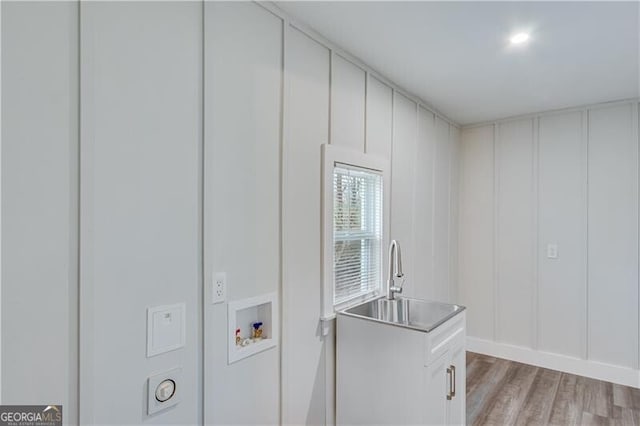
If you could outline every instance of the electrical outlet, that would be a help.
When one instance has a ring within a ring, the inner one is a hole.
[[[547,258],[552,259],[557,259],[558,257],[558,248],[557,244],[548,244],[547,247]]]
[[[226,288],[227,286],[226,273],[222,272],[214,273],[214,277],[212,285],[212,302],[213,304],[225,302],[226,298]]]

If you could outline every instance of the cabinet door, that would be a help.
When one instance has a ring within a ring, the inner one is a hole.
[[[449,367],[452,371],[454,388],[455,392],[448,404],[448,419],[447,424],[452,425],[462,425],[466,423],[466,352],[463,345],[455,346],[448,352]]]
[[[450,401],[447,400],[449,386],[447,370],[451,360],[449,352],[445,352],[442,356],[426,367],[426,381],[425,385],[426,391],[424,405],[424,413],[425,419],[424,424],[433,425],[445,425],[447,422],[447,409]]]

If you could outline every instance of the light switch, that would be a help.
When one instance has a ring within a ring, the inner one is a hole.
[[[557,259],[558,257],[558,248],[557,244],[548,244],[547,247],[547,258],[552,259]]]
[[[185,344],[185,303],[178,304],[159,306],[148,309],[147,316],[147,357],[153,356],[183,347]]]

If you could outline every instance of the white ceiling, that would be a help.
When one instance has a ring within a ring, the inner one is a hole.
[[[279,7],[361,60],[408,91],[415,94],[461,125],[528,113],[606,101],[639,97],[639,2],[303,2],[297,2],[276,2]],[[508,36],[521,31],[530,31],[531,40],[526,46],[509,46]]]

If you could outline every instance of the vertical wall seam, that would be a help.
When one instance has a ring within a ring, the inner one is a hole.
[[[330,331],[326,335],[322,337],[323,342],[322,351],[324,354],[323,373],[324,371],[324,392],[325,396],[324,401],[324,424],[329,426],[329,412],[328,414],[329,406],[329,390],[327,386],[327,379],[328,371],[327,366],[328,360],[327,338],[332,335]],[[332,327],[329,325],[330,329]]]
[[[278,314],[281,320],[279,326],[280,330],[278,343],[279,347],[278,368],[280,373],[278,376],[278,414],[279,424],[283,424],[283,389],[284,375],[283,371],[284,335],[284,264],[283,260],[284,256],[284,223],[283,219],[284,187],[284,134],[285,128],[284,115],[285,93],[285,78],[286,28],[287,22],[285,18],[281,18],[281,62],[280,103],[279,156],[280,160],[279,175],[279,188],[280,192],[279,209],[279,257],[280,261],[279,266],[279,283],[278,288],[279,298],[279,310]]]
[[[436,169],[437,143],[436,139],[437,133],[437,115],[432,113],[431,146],[431,161],[432,159],[431,168],[431,197],[430,201],[431,217],[431,233],[430,274],[430,282],[435,284],[435,265],[436,261],[435,256],[436,243],[435,239],[436,231],[436,206],[435,208],[436,193],[435,189],[436,185]]]
[[[413,247],[411,248],[413,252],[413,265],[411,273],[414,277],[416,269],[415,265],[417,257],[417,251],[416,249],[417,245],[415,233],[416,214],[417,184],[416,186],[417,176],[417,161],[419,146],[419,107],[416,103],[414,124],[415,123],[413,163],[412,190],[411,192],[412,196],[411,205],[412,203],[411,220],[411,228],[413,232],[413,237],[412,241]],[[418,297],[415,291],[414,297]]]
[[[588,301],[587,293],[588,291],[588,277],[589,273],[588,262],[588,242],[589,238],[588,227],[589,208],[588,203],[589,192],[588,189],[588,157],[587,134],[588,130],[587,115],[587,109],[581,110],[581,158],[582,174],[581,178],[583,197],[583,211],[584,215],[583,220],[583,260],[584,286],[582,298],[584,303],[582,315],[583,319],[581,327],[581,355],[583,359],[587,359]]]
[[[76,22],[77,37],[76,45],[77,51],[77,83],[76,87],[77,91],[76,97],[77,107],[76,115],[77,119],[76,135],[77,139],[76,166],[76,204],[76,244],[76,263],[75,267],[76,271],[76,293],[75,298],[76,303],[74,313],[76,322],[74,328],[76,343],[75,353],[76,357],[75,363],[76,373],[74,386],[76,391],[74,402],[76,406],[74,410],[75,420],[80,423],[80,348],[80,331],[81,301],[80,296],[81,286],[80,273],[81,251],[81,226],[80,222],[81,214],[81,104],[81,13],[82,1],[77,0],[77,24]]]
[[[282,242],[281,251],[281,297],[280,309],[281,317],[280,326],[281,330],[280,337],[281,342],[280,357],[281,372],[280,405],[280,416],[281,424],[287,424],[289,416],[288,405],[289,390],[288,347],[288,338],[289,334],[287,317],[289,310],[288,273],[286,260],[288,256],[287,249],[287,240],[288,228],[283,225],[287,223],[286,216],[286,204],[288,200],[287,186],[288,158],[288,137],[287,112],[289,97],[287,67],[287,59],[286,54],[288,35],[291,28],[286,16],[283,20],[283,33],[282,80],[283,88],[282,107],[281,172],[282,179],[281,184],[281,238]]]
[[[205,263],[205,258],[204,254],[205,250],[205,229],[204,225],[205,211],[205,132],[205,96],[206,74],[205,57],[206,53],[205,14],[205,1],[203,0],[200,7],[201,17],[201,91],[200,96],[201,112],[200,110],[201,121],[200,162],[199,185],[200,183],[199,194],[200,199],[199,218],[199,252],[200,256],[199,263],[200,285],[199,292],[201,296],[199,333],[201,347],[199,352],[200,358],[200,368],[199,387],[201,391],[198,398],[201,405],[198,414],[202,424],[206,424],[206,406],[205,402],[206,390],[206,369],[205,356],[206,352],[205,341],[206,336],[205,332],[206,286]]]
[[[499,123],[493,123],[493,165],[494,169],[493,206],[493,286],[493,340],[498,342],[499,332],[499,243],[499,210],[500,206],[499,193],[500,178],[499,137]]]
[[[389,239],[392,239],[391,235],[394,230],[392,228],[393,210],[393,191],[392,191],[395,174],[393,163],[393,157],[395,141],[395,129],[396,99],[396,90],[392,88],[391,111],[391,143],[389,159],[389,166],[390,170],[389,175],[390,175],[388,192],[389,204],[390,208],[388,213],[389,217]]]
[[[333,48],[329,48],[329,71],[328,94],[328,143],[331,144],[333,139],[332,130],[333,124],[332,115],[334,111],[333,106],[333,86],[334,80],[333,76],[334,72],[334,57],[335,53]],[[323,382],[324,392],[324,421],[325,425],[329,425],[329,397],[330,391],[327,385],[328,370],[327,367],[328,361],[327,336],[333,336],[330,331],[328,334],[322,337],[323,345],[322,350],[324,354],[324,362],[322,367],[324,383]],[[322,213],[321,216],[320,236],[321,248],[321,254],[322,252],[322,244],[324,243],[322,226]],[[322,276],[324,269],[324,256],[320,255],[320,270]],[[324,181],[321,178],[320,196],[322,200],[323,195],[322,190]],[[321,207],[323,204],[321,201]]]
[[[364,91],[364,115],[363,126],[364,148],[364,154],[368,153],[368,135],[367,131],[368,113],[367,106],[368,108],[368,100],[369,78],[369,72],[366,70],[364,70],[365,75],[364,84],[365,84]]]
[[[415,103],[414,114],[413,155],[413,173],[411,181],[412,188],[411,189],[411,207],[412,211],[411,218],[411,228],[413,235],[412,242],[413,256],[412,254],[413,263],[410,272],[415,277],[416,251],[415,224],[416,222],[415,216],[416,204],[416,191],[417,161],[418,139],[418,125],[419,107],[417,103]]]
[[[83,100],[84,96],[83,85],[84,81],[83,64],[86,60],[83,56],[83,2],[79,0],[78,13],[78,45],[79,49],[78,54],[79,76],[78,80],[79,90],[78,110],[79,118],[78,128],[79,138],[79,147],[78,151],[79,159],[79,204],[78,233],[78,296],[79,300],[78,307],[79,322],[78,335],[78,424],[87,423],[93,420],[91,414],[84,411],[85,401],[92,394],[91,389],[87,390],[88,385],[85,378],[86,374],[82,367],[87,363],[87,348],[83,348],[89,343],[84,341],[83,336],[87,327],[84,312],[89,310],[85,308],[86,297],[86,283],[83,277],[85,269],[82,264],[87,261],[83,252],[86,246],[84,227],[84,211],[83,206],[85,202],[83,195],[84,188],[87,184],[84,179],[83,168],[84,158],[87,154],[83,136],[86,131],[83,112],[85,107]]]
[[[92,227],[93,223],[93,194],[94,178],[91,173],[94,165],[93,157],[95,148],[93,114],[95,114],[94,95],[91,85],[84,83],[88,76],[93,76],[94,59],[90,54],[85,58],[83,54],[85,46],[90,53],[94,42],[94,35],[90,30],[90,23],[86,26],[85,18],[90,20],[92,14],[84,9],[88,4],[81,1],[79,9],[79,47],[79,58],[80,74],[79,78],[80,96],[79,113],[80,117],[79,166],[80,201],[79,212],[79,250],[80,254],[79,263],[79,352],[79,424],[92,424],[94,420],[94,391],[95,383],[93,378],[94,348],[94,320],[93,313],[91,308],[94,294],[93,265]]]
[[[640,142],[639,138],[640,132],[638,128],[640,119],[639,117],[638,102],[635,102],[631,105],[632,113],[631,127],[632,141],[635,145],[636,155],[636,166],[635,170],[636,174],[635,178],[636,186],[636,207],[637,245],[637,279],[636,290],[637,294],[636,325],[636,337],[637,341],[636,354],[636,369],[640,369],[640,315],[638,315],[638,309],[640,309],[640,225],[640,213],[639,209],[640,195],[640,152],[639,148]]]
[[[0,404],[2,404],[2,332],[2,277],[2,244],[0,243]],[[2,113],[2,102],[0,102],[0,241],[2,240],[2,164]],[[2,3],[0,3],[0,51],[2,44]],[[2,68],[0,65],[0,81],[2,81]],[[2,89],[0,83],[0,99],[1,97]]]
[[[329,71],[328,94],[328,129],[327,133],[328,137],[327,143],[332,144],[333,135],[332,134],[332,127],[333,123],[332,116],[333,110],[332,106],[333,98],[332,94],[333,90],[333,86],[334,60],[334,53],[333,49],[329,48]]]
[[[450,125],[448,125],[447,145],[448,145],[448,179],[447,208],[448,212],[447,217],[447,242],[448,246],[447,255],[447,278],[446,282],[447,296],[447,302],[451,302],[451,288],[452,284],[451,279],[451,249],[452,245],[451,241],[452,229],[452,210],[451,201],[452,199],[451,194],[453,185],[452,184],[452,160],[453,156],[452,143],[452,130]]]
[[[586,203],[585,216],[586,227],[585,238],[585,267],[586,271],[585,278],[585,288],[584,337],[585,341],[584,346],[584,359],[588,360],[590,356],[590,352],[589,348],[590,342],[590,327],[589,304],[590,290],[589,260],[590,250],[589,244],[590,236],[589,221],[590,213],[589,202],[590,204],[589,161],[590,129],[590,109],[584,109],[583,116],[583,141],[584,147],[585,175],[584,179],[585,187],[585,205]]]
[[[532,346],[535,351],[539,346],[539,328],[538,324],[539,314],[539,251],[540,247],[539,224],[539,192],[540,188],[539,181],[540,174],[539,173],[540,162],[539,149],[539,141],[540,117],[538,116],[532,119],[532,154],[532,193],[533,197],[532,226],[533,269],[532,284],[533,299],[532,320]]]
[[[640,203],[640,102],[634,102],[635,111],[634,118],[635,121],[633,131],[635,131],[635,136],[636,146],[638,150],[638,167],[637,171],[638,191],[638,198],[637,202]],[[638,282],[638,301],[637,306],[640,311],[640,210],[637,210],[638,215]],[[640,315],[638,315],[638,334],[638,353],[637,368],[640,369]],[[638,384],[640,387],[640,374],[639,376]],[[639,18],[640,16],[640,7],[639,9]],[[640,207],[637,204],[637,209]],[[639,34],[639,40],[640,38],[640,32]]]

